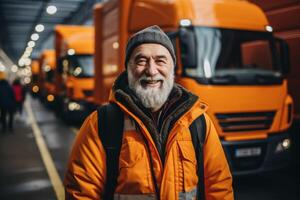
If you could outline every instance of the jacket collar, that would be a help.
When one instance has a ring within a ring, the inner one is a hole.
[[[110,96],[110,102],[117,102],[121,104],[129,111],[141,120],[147,128],[152,137],[160,155],[163,161],[164,159],[164,151],[169,133],[174,124],[185,114],[190,111],[192,107],[198,106],[199,102],[199,97],[191,93],[181,86],[177,84],[175,84],[167,101],[169,104],[163,112],[163,117],[159,123],[159,126],[154,122],[151,116],[151,111],[143,106],[136,95],[134,93],[128,86],[127,72],[125,71],[115,80]]]

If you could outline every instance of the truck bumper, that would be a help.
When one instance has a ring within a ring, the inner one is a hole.
[[[233,175],[245,175],[259,173],[278,169],[283,168],[289,165],[291,159],[290,140],[290,136],[288,132],[279,133],[270,135],[267,139],[261,140],[236,141],[232,142],[226,141],[221,141],[229,164]]]

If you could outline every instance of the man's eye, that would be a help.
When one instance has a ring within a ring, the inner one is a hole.
[[[135,63],[138,65],[146,65],[146,62],[148,62],[144,59],[140,59],[142,60],[139,60]]]
[[[155,62],[158,64],[165,64],[167,62],[165,60],[161,59],[160,59]]]

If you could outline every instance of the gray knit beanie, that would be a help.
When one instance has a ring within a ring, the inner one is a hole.
[[[170,53],[174,62],[174,66],[176,64],[176,60],[175,51],[172,43],[168,36],[156,25],[155,25],[148,27],[134,34],[129,40],[126,47],[126,51],[125,64],[126,68],[131,55],[134,49],[138,46],[145,43],[153,43],[160,44],[166,48]]]

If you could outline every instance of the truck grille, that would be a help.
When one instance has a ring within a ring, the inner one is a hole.
[[[219,124],[224,132],[240,132],[245,131],[264,130],[268,130],[272,124],[275,115],[275,111],[270,111],[266,112],[256,112],[234,113],[220,113],[216,114],[216,118],[218,119]]]
[[[93,90],[83,90],[84,95],[87,97],[89,97],[93,95]]]

